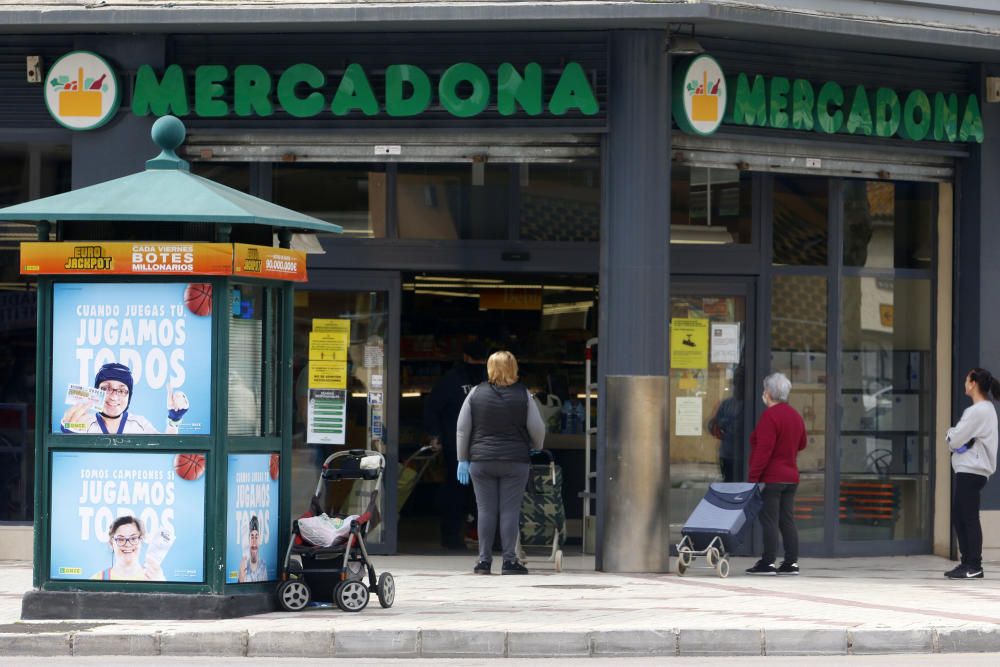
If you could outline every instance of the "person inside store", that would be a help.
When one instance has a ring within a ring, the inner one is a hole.
[[[471,480],[475,493],[478,511],[479,556],[473,571],[477,574],[490,574],[492,570],[492,553],[498,518],[503,558],[501,574],[527,574],[528,570],[517,558],[516,550],[521,506],[530,470],[530,450],[542,450],[546,427],[527,387],[518,381],[518,365],[514,355],[506,351],[497,351],[487,359],[487,380],[472,389],[461,406],[456,431],[458,461],[456,477],[461,484],[468,485]]]
[[[447,550],[466,551],[463,532],[467,510],[471,503],[467,487],[461,486],[451,473],[457,466],[456,429],[459,413],[469,392],[485,380],[487,349],[484,343],[477,339],[470,339],[463,347],[462,360],[442,376],[433,388],[424,410],[424,427],[430,439],[430,445],[442,453],[445,463],[445,475],[439,491],[440,519],[440,544]]]
[[[787,377],[779,372],[767,376],[763,382],[762,400],[766,406],[750,438],[751,448],[748,481],[763,484],[763,508],[760,515],[764,541],[763,555],[759,561],[745,572],[752,575],[799,575],[798,561],[799,539],[793,516],[794,499],[799,480],[797,454],[807,446],[806,430],[803,418],[788,402],[792,385]],[[784,549],[784,559],[780,566],[775,565],[779,529]]]
[[[719,464],[723,482],[736,482],[739,473],[737,469],[737,458],[742,446],[743,430],[742,426],[743,414],[743,373],[742,367],[734,373],[732,381],[733,394],[721,401],[707,424],[708,430],[719,442]]]
[[[165,578],[158,562],[148,557],[143,565],[139,559],[144,533],[141,521],[132,515],[124,515],[115,520],[109,528],[109,546],[113,554],[111,567],[94,574],[90,579],[101,580],[135,580],[164,581]]]
[[[987,370],[975,367],[965,377],[964,392],[972,401],[972,405],[965,409],[958,423],[947,431],[946,441],[951,453],[951,465],[954,472],[954,493],[952,505],[952,524],[957,535],[961,560],[959,565],[944,574],[949,579],[985,578],[982,563],[983,536],[980,520],[980,495],[989,478],[997,470],[998,420],[995,401],[1000,400],[1000,382]]]
[[[133,396],[133,376],[129,367],[119,363],[106,363],[96,372],[94,387],[104,392],[104,401],[99,411],[93,411],[95,404],[93,399],[83,398],[66,410],[61,420],[61,432],[74,433],[154,434],[159,433],[149,420],[142,416],[128,413],[128,409]],[[168,387],[167,421],[165,430],[166,434],[177,434],[181,422],[189,407],[189,401],[185,393]]]

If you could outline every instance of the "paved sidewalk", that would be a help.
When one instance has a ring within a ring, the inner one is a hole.
[[[941,574],[954,563],[933,556],[840,559],[805,559],[801,577],[751,577],[741,574],[753,559],[733,559],[733,574],[724,581],[708,570],[690,570],[687,575],[617,575],[592,572],[593,558],[567,556],[563,573],[554,573],[548,563],[529,563],[533,574],[521,577],[472,575],[473,556],[374,556],[377,571],[390,570],[397,579],[396,604],[383,610],[374,598],[364,611],[352,615],[333,608],[312,608],[297,614],[280,613],[214,621],[165,621],[19,622],[20,595],[30,587],[30,566],[25,563],[0,562],[0,655],[154,655],[356,657],[445,657],[449,658],[702,655],[791,655],[966,652],[1000,652],[1000,564],[987,564],[985,580],[948,581]]]

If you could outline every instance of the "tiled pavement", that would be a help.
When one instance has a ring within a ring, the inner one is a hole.
[[[948,581],[941,574],[954,563],[933,556],[803,560],[801,577],[752,577],[741,574],[752,559],[734,559],[732,575],[722,580],[709,570],[691,570],[683,577],[672,575],[594,573],[592,557],[566,557],[564,573],[554,573],[548,563],[529,563],[533,574],[523,577],[473,575],[473,556],[401,556],[373,558],[378,571],[390,570],[397,579],[397,598],[392,609],[382,609],[374,598],[363,612],[351,614],[332,608],[311,608],[297,614],[279,613],[213,621],[167,621],[19,622],[21,594],[31,586],[29,563],[0,563],[0,655],[275,655],[382,657],[471,657],[645,655],[719,655],[974,652],[1000,652],[1000,564],[988,564],[985,580]]]

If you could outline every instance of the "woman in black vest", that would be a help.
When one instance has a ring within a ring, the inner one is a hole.
[[[491,574],[493,540],[499,518],[503,557],[502,574],[527,574],[528,570],[517,560],[516,551],[520,510],[530,469],[529,450],[542,450],[545,428],[537,407],[525,386],[518,381],[517,361],[511,353],[500,350],[487,359],[487,381],[472,389],[462,405],[457,424],[458,481],[464,485],[473,482],[478,512],[479,559],[473,571],[478,574]]]

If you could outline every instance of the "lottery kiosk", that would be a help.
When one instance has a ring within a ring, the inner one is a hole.
[[[263,201],[193,174],[174,151],[184,140],[185,128],[179,119],[164,116],[153,125],[153,139],[162,151],[138,174],[0,210],[0,220],[36,223],[39,240],[21,245],[20,272],[38,277],[38,330],[35,499],[34,589],[23,598],[23,618],[217,618],[271,611],[283,545],[288,540],[292,412],[292,350],[293,285],[306,280],[305,253],[290,248],[293,233],[340,232],[340,227]]]

